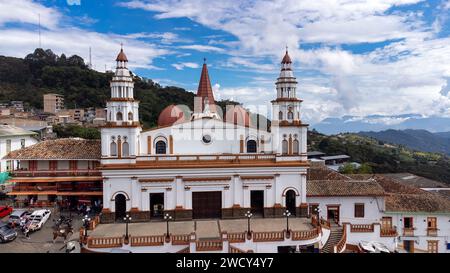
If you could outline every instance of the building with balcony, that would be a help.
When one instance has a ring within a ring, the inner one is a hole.
[[[9,182],[13,184],[12,191],[7,194],[16,197],[16,201],[22,205],[30,205],[39,203],[45,206],[57,202],[67,205],[75,206],[81,201],[93,204],[102,199],[102,178],[101,173],[98,169],[100,154],[100,142],[96,140],[72,139],[58,139],[44,141],[29,147],[9,153],[6,157],[7,160],[16,160],[20,162],[12,172],[13,177]]]

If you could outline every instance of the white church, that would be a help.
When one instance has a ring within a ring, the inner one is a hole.
[[[135,220],[146,220],[160,217],[168,212],[175,220],[210,218],[241,218],[250,209],[255,216],[268,217],[282,216],[287,208],[292,215],[307,216],[306,196],[307,152],[307,125],[301,121],[300,106],[302,101],[297,96],[297,82],[292,69],[292,61],[287,51],[281,63],[281,71],[276,83],[277,96],[272,102],[274,116],[269,130],[266,126],[259,126],[241,106],[227,107],[225,115],[215,103],[206,62],[203,66],[193,111],[182,106],[172,105],[163,110],[159,118],[157,128],[143,131],[139,122],[138,108],[140,103],[133,97],[133,81],[127,66],[127,58],[122,48],[117,58],[117,68],[111,83],[111,98],[107,103],[107,122],[101,131],[102,154],[101,169],[104,180],[102,222],[120,220],[129,211]]]

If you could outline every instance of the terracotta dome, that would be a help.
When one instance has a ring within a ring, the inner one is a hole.
[[[119,61],[128,62],[127,56],[125,54],[123,50],[123,48],[121,48],[121,50],[116,59],[116,61]]]
[[[287,50],[286,51],[286,52],[283,58],[281,63],[284,64],[292,63],[292,62]]]
[[[185,115],[181,108],[175,105],[169,105],[161,112],[158,118],[158,126],[162,127],[163,126],[168,126],[172,125],[176,123],[183,122],[185,119]]]
[[[250,120],[250,116],[248,112],[241,106],[240,105],[236,105],[236,106],[231,108],[227,110],[224,120],[227,122],[232,123],[243,126],[249,127],[251,123]]]

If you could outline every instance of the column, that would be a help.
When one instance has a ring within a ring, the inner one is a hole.
[[[138,209],[140,208],[139,203],[140,205],[140,188],[138,183],[137,177],[131,177],[131,209],[134,210]]]
[[[175,200],[176,208],[183,208],[184,206],[185,192],[183,184],[182,176],[177,176],[176,179],[175,192],[174,197],[175,195]]]
[[[106,209],[110,210],[110,204],[111,196],[110,189],[110,185],[108,181],[108,178],[104,178],[102,184],[103,182],[103,207],[104,211]]]
[[[274,199],[275,205],[279,204],[280,206],[282,203],[282,199],[280,185],[280,174],[275,174],[274,179],[274,190],[273,188]]]
[[[233,181],[233,205],[237,205],[241,206],[243,205],[242,192],[242,182],[239,176],[240,175],[235,175],[232,177]]]

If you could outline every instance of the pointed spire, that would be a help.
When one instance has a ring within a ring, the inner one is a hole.
[[[204,63],[202,69],[200,80],[197,93],[197,97],[200,97],[202,100],[202,110],[201,108],[202,112],[204,108],[205,99],[207,99],[207,104],[208,102],[209,106],[211,112],[215,112],[215,102],[213,93],[210,81],[206,62],[206,58],[204,58]]]
[[[283,58],[281,63],[284,64],[292,63],[291,59],[288,53],[288,46],[286,46],[286,52]]]
[[[123,50],[123,45],[121,42],[121,50],[116,59],[116,61],[119,61],[128,62],[128,60]]]

